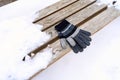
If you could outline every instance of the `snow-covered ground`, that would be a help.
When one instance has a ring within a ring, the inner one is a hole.
[[[28,57],[26,61],[24,62],[23,63],[22,59],[25,55],[36,47],[37,47],[41,45],[49,39],[50,37],[49,35],[45,33],[40,31],[42,27],[42,25],[40,25],[32,24],[33,21],[37,15],[38,14],[34,14],[39,10],[42,9],[47,6],[56,2],[60,0],[20,0],[18,1],[17,1],[2,7],[0,7],[0,45],[1,43],[0,49],[1,53],[0,54],[0,80],[22,80],[26,79],[32,75],[37,71],[40,69],[45,68],[51,60],[52,58],[52,49],[48,48],[42,52],[37,54],[37,56],[32,60]],[[77,54],[77,55],[72,52],[69,53],[56,63],[54,64],[34,79],[37,80],[89,80],[120,80],[120,65],[119,60],[120,54],[119,56],[120,50],[119,51],[120,43],[120,36],[119,38],[120,33],[119,28],[120,30],[119,24],[120,26],[120,16],[119,18],[115,20],[103,29],[93,36],[92,37],[93,40],[90,47],[89,47],[82,53]],[[98,0],[98,2],[102,1],[102,3],[105,3],[111,6],[113,0]],[[118,9],[120,9],[120,1],[118,0],[117,1],[114,6]]]
[[[0,50],[0,72],[0,80],[23,80],[27,79],[34,74],[39,70],[47,67],[48,63],[51,61],[52,57],[52,50],[51,48],[47,48],[47,50],[37,54],[34,59],[30,59],[27,55],[27,59],[26,61],[22,61],[23,58],[30,52],[47,41],[50,37],[51,36],[45,33],[46,32],[41,32],[42,26],[43,25],[32,24],[34,23],[32,23],[37,16],[36,12],[58,1],[60,0],[53,1],[51,0],[35,0],[37,1],[31,0],[20,0],[18,1],[17,1],[2,7],[0,7],[0,45],[1,43]]]
[[[0,23],[0,45],[1,43],[0,50],[1,54],[0,59],[0,66],[1,64],[0,72],[3,72],[0,74],[0,79],[3,80],[1,77],[6,77],[6,78],[10,76],[10,78],[14,78],[13,77],[18,80],[19,77],[19,80],[29,77],[30,77],[30,75],[34,73],[40,69],[42,68],[40,66],[42,65],[41,62],[43,63],[47,61],[48,62],[51,57],[52,53],[50,49],[49,48],[47,52],[48,54],[46,56],[49,54],[48,58],[47,59],[43,61],[43,58],[42,61],[40,57],[39,59],[33,61],[33,60],[22,61],[23,57],[27,55],[27,53],[41,45],[45,42],[51,37],[45,33],[40,31],[40,30],[42,27],[41,25],[37,25],[32,23],[30,19],[28,19],[25,17],[19,17],[21,18],[16,18],[8,20],[2,21]],[[33,67],[29,67],[32,65],[34,65]],[[41,56],[44,54],[40,54]],[[28,75],[25,75],[26,73]],[[10,74],[5,74],[8,73]],[[43,66],[45,66],[44,64]],[[23,74],[24,72],[25,74]],[[39,62],[36,62],[37,61]],[[37,68],[38,67],[40,68]]]

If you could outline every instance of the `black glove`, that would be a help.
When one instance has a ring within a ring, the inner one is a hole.
[[[67,21],[65,20],[64,19],[61,23],[55,26],[55,30],[58,32],[58,36],[60,39],[60,41],[62,48],[66,48],[68,44],[75,53],[82,52],[84,48],[85,48],[90,45],[91,38],[88,36],[91,36],[91,33],[80,29],[75,26]]]

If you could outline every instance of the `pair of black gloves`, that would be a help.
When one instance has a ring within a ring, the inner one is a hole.
[[[75,53],[82,52],[84,48],[85,48],[90,45],[91,37],[90,39],[91,33],[90,32],[80,29],[75,26],[67,21],[68,20],[63,20],[62,22],[55,26],[55,30],[58,32],[58,36],[60,39],[60,41],[62,48],[66,48],[68,44],[70,47]]]

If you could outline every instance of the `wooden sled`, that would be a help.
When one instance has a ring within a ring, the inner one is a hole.
[[[0,0],[0,7],[10,3],[15,1],[17,0]]]
[[[106,7],[108,6],[104,4],[98,5],[97,6],[96,0],[62,0],[44,9],[39,12],[40,16],[33,22],[36,24],[41,24],[45,27],[41,30],[48,33],[51,35],[51,39],[47,42],[41,46],[30,53],[29,52],[30,57],[32,52],[33,53],[35,54],[40,51],[46,48],[48,45],[53,48],[54,58],[50,64],[47,66],[49,66],[55,62],[70,51],[72,50],[68,47],[67,49],[62,49],[60,45],[59,39],[58,39],[56,31],[54,29],[55,25],[59,23],[62,19],[66,19],[67,20],[71,23],[77,26],[82,29],[86,30],[92,33],[92,35],[104,27],[113,20],[119,16],[120,16],[120,11],[116,9],[113,7]],[[39,74],[42,71],[44,70],[39,70],[37,73],[30,77],[30,79],[32,79]]]

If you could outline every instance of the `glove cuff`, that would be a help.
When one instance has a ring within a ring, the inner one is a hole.
[[[66,19],[62,20],[59,24],[55,26],[55,30],[59,32],[63,31],[70,23],[66,20],[64,20]]]
[[[56,31],[57,29],[58,35],[60,38],[66,38],[70,36],[71,35],[76,31],[77,27],[67,21],[68,20],[63,20],[62,22],[55,26]]]

